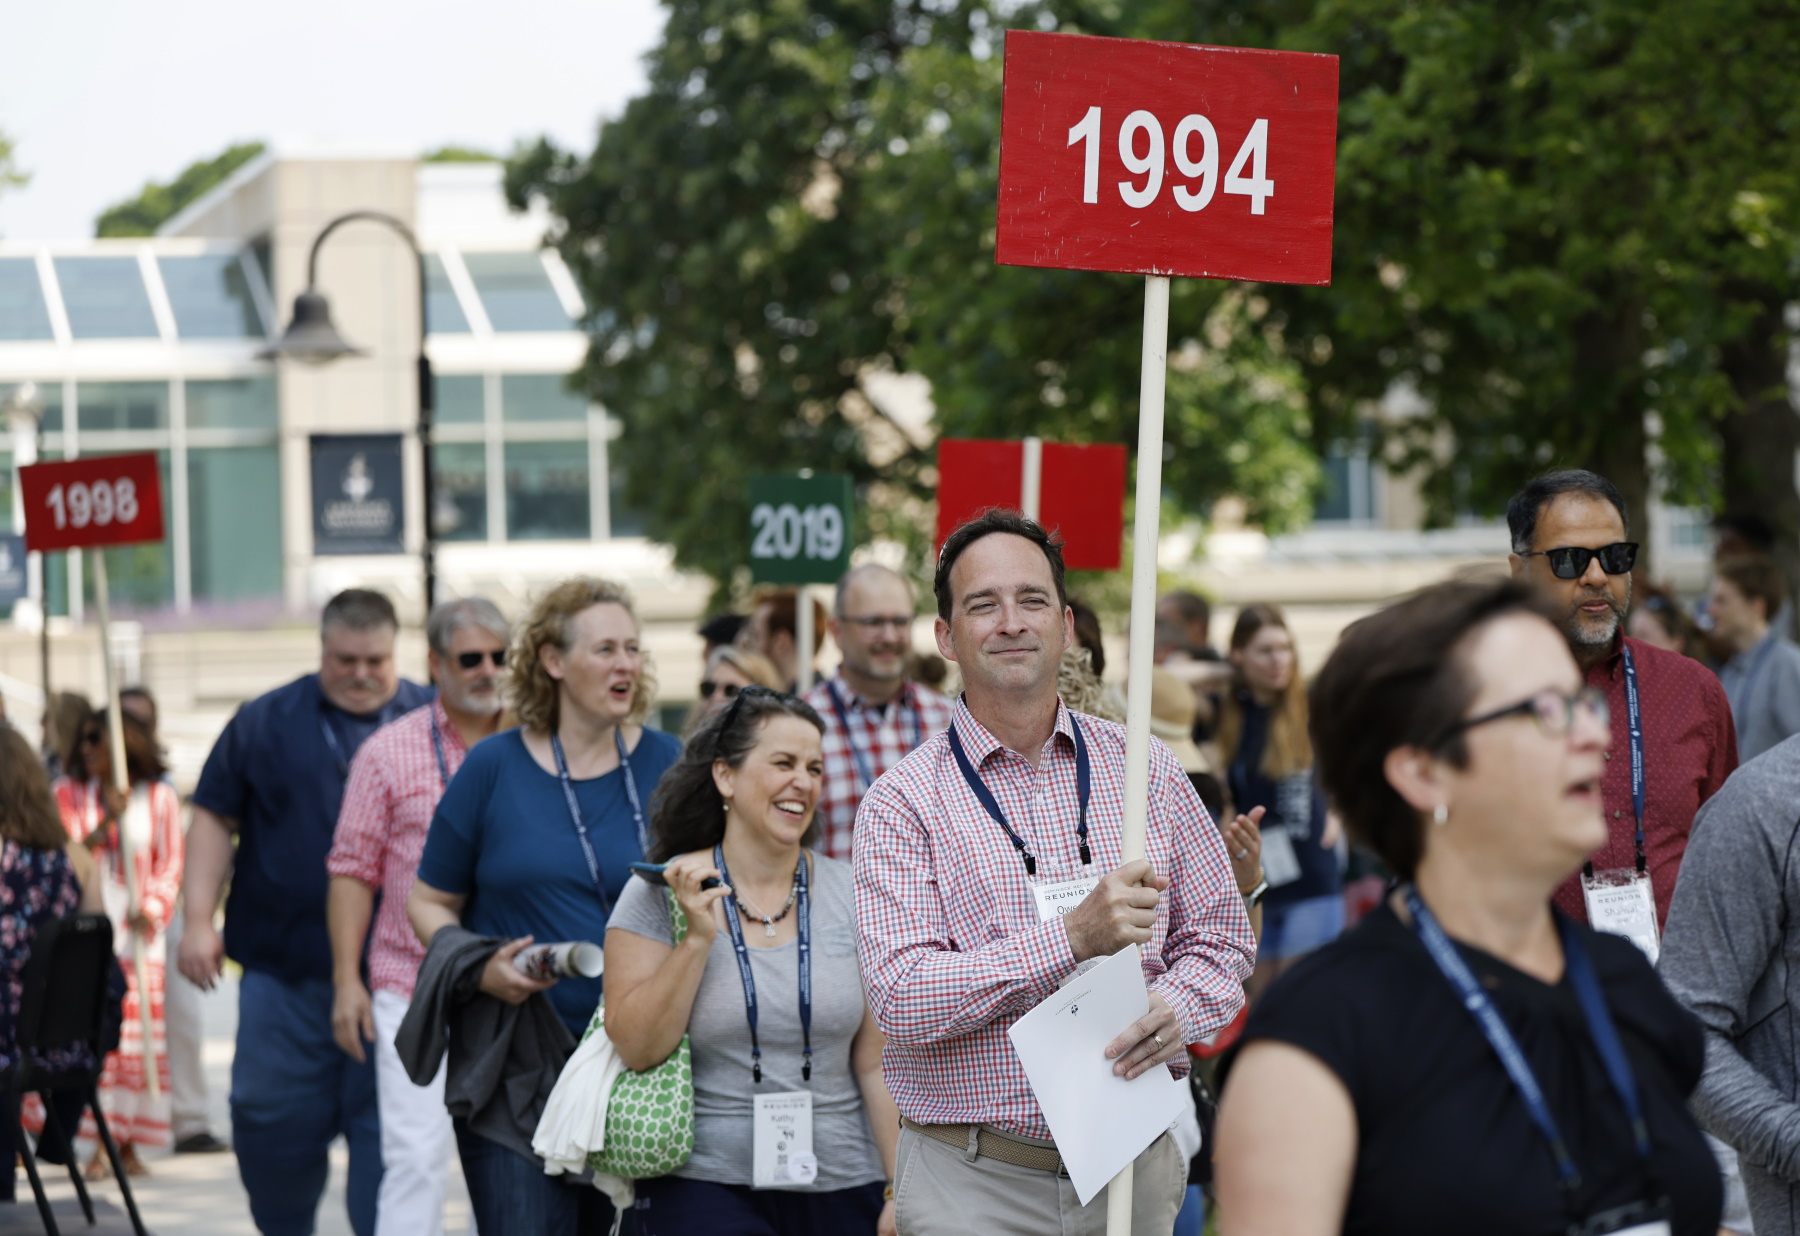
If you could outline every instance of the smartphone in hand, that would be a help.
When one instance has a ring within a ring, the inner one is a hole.
[[[667,887],[665,876],[666,865],[640,862],[630,864],[630,869],[651,884],[661,887]],[[721,881],[715,877],[708,877],[701,882],[700,889],[705,890],[721,886]]]

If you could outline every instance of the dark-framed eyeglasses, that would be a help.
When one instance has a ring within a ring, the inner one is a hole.
[[[502,649],[485,653],[481,651],[464,651],[456,655],[457,664],[465,671],[479,668],[485,659],[491,659],[494,668],[499,669],[504,667],[506,659],[506,650]]]
[[[903,633],[909,631],[913,620],[910,615],[884,615],[852,616],[839,614],[839,621],[851,625],[871,634],[876,633],[885,628],[892,628]]]
[[[1618,542],[1596,549],[1581,547],[1561,547],[1543,551],[1530,551],[1522,553],[1520,557],[1545,556],[1555,577],[1566,580],[1578,579],[1585,574],[1591,561],[1598,558],[1604,572],[1609,575],[1624,575],[1633,569],[1639,546],[1636,542]]]
[[[1530,716],[1545,735],[1560,736],[1570,733],[1577,711],[1585,711],[1604,726],[1610,722],[1610,707],[1604,692],[1595,687],[1584,687],[1571,695],[1551,688],[1538,693],[1523,701],[1471,718],[1461,720],[1449,729],[1435,745],[1440,747],[1469,730],[1489,723],[1517,715]]]
[[[709,679],[700,681],[699,687],[701,698],[710,699],[718,692],[723,692],[724,698],[729,699],[735,698],[742,688],[737,684],[717,682]]]

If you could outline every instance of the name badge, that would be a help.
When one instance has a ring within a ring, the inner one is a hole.
[[[1096,875],[1063,879],[1033,880],[1031,885],[1040,922],[1056,921],[1078,907],[1098,884],[1100,876]]]
[[[778,1188],[811,1185],[818,1177],[818,1162],[813,1153],[812,1094],[806,1091],[756,1094],[754,1108],[753,1181],[756,1188]]]
[[[1592,876],[1582,874],[1582,889],[1590,925],[1596,930],[1625,937],[1640,948],[1654,965],[1661,951],[1651,879],[1647,872],[1640,873],[1634,867],[1596,871]],[[1648,1232],[1654,1229],[1652,1225],[1641,1229]],[[1639,1228],[1627,1229],[1635,1234]]]
[[[1302,872],[1291,835],[1284,827],[1277,825],[1261,829],[1261,862],[1265,879],[1270,888],[1277,888],[1300,879]]]

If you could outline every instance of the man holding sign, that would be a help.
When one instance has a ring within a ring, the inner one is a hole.
[[[1126,1079],[1185,1060],[1184,1047],[1229,1022],[1243,1004],[1242,981],[1254,961],[1254,942],[1222,843],[1175,758],[1158,742],[1151,749],[1147,860],[1120,863],[1126,733],[1122,727],[1068,711],[1055,690],[1060,655],[1074,638],[1059,546],[1036,523],[1012,512],[992,512],[958,528],[945,542],[936,572],[938,650],[962,670],[966,693],[950,728],[928,740],[869,790],[857,815],[856,901],[865,992],[887,1041],[883,1072],[903,1117],[895,1202],[902,1236],[969,1232],[1099,1232],[1107,1214],[1101,1198],[1080,1206],[1027,1076],[1006,1036],[1009,1027],[1084,963],[1140,945],[1151,1011],[1120,1031],[1107,1050]],[[1168,1233],[1186,1187],[1186,1162],[1166,1134],[1138,1158],[1133,1231]]]

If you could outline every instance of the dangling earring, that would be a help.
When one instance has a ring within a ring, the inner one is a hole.
[[[1433,816],[1434,826],[1443,827],[1448,821],[1449,811],[1447,804],[1440,802],[1434,807]]]

